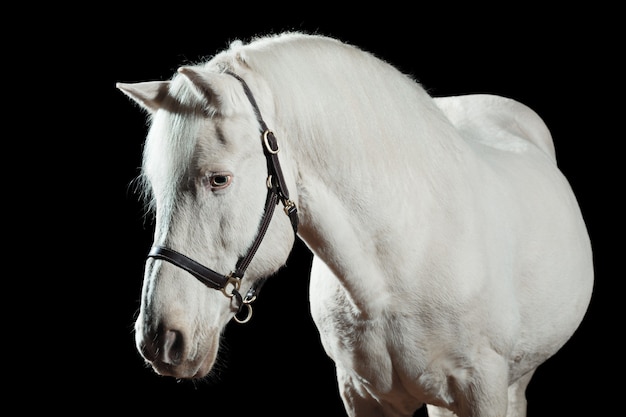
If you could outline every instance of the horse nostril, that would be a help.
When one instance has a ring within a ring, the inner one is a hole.
[[[183,338],[181,332],[174,330],[167,330],[164,335],[163,334],[160,358],[161,362],[172,365],[178,365],[181,361],[183,350]]]
[[[151,363],[160,363],[177,366],[182,362],[184,354],[184,335],[178,330],[166,329],[162,327],[155,332],[138,333],[136,341],[138,349],[144,358]]]

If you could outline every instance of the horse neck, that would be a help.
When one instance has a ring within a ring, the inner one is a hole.
[[[401,280],[411,255],[419,244],[419,235],[425,232],[427,215],[440,207],[443,199],[439,191],[442,186],[450,194],[463,183],[463,175],[460,167],[465,154],[463,143],[447,120],[426,94],[410,83],[403,86],[413,91],[409,94],[399,95],[391,99],[382,94],[368,105],[360,106],[366,97],[354,91],[356,98],[345,108],[345,102],[319,95],[301,101],[302,108],[279,109],[280,119],[289,123],[281,126],[289,143],[286,156],[296,162],[298,195],[301,215],[300,235],[317,256],[325,262],[341,282],[353,304],[363,315],[374,314],[385,306],[392,295],[389,289],[395,280]],[[283,117],[283,111],[292,115]]]

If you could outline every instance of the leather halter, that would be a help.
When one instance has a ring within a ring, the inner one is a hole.
[[[297,233],[298,219],[296,204],[290,200],[288,190],[278,158],[279,146],[273,132],[269,130],[261,115],[260,111],[250,89],[244,80],[233,72],[224,71],[239,80],[252,106],[260,127],[262,145],[267,164],[268,174],[267,183],[268,191],[263,215],[257,235],[255,239],[245,255],[239,259],[233,271],[226,275],[221,274],[172,249],[163,246],[155,245],[151,249],[147,257],[166,261],[186,271],[208,287],[222,291],[229,298],[235,298],[237,302],[237,311],[234,318],[237,322],[242,323],[249,321],[252,315],[252,308],[250,304],[256,299],[258,293],[266,278],[261,278],[254,283],[243,298],[239,292],[241,281],[247,269],[262,241],[269,226],[275,208],[279,201],[284,205],[284,210],[290,219],[294,232]],[[247,306],[246,316],[241,319],[237,315],[241,312],[243,305]]]

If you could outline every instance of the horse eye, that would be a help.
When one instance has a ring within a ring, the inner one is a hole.
[[[211,175],[207,175],[203,180],[204,185],[209,187],[213,190],[217,190],[225,188],[231,184],[232,180],[232,175],[226,174],[215,174]]]

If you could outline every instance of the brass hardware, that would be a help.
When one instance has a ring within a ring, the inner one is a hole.
[[[272,132],[268,129],[266,129],[263,133],[263,138],[264,144],[267,150],[270,154],[274,155],[278,153],[280,149],[279,148],[277,143],[276,148],[276,150],[272,149],[269,143],[268,136]]]
[[[286,215],[287,213],[288,217],[290,215],[290,211],[294,206],[295,208],[295,203],[292,201],[288,199],[285,199],[283,202],[284,207],[283,209]]]
[[[221,289],[224,295],[228,298],[233,298],[235,291],[239,291],[241,283],[241,279],[233,276],[231,271],[231,273],[225,278],[227,278],[227,282],[225,284]],[[232,290],[229,294],[227,290],[229,286],[229,285],[232,286]]]
[[[245,302],[243,305],[247,307],[247,314],[245,318],[241,319],[238,318],[236,314],[234,317],[233,317],[236,322],[242,324],[247,323],[251,318],[253,313],[252,306],[248,303],[250,302]]]

